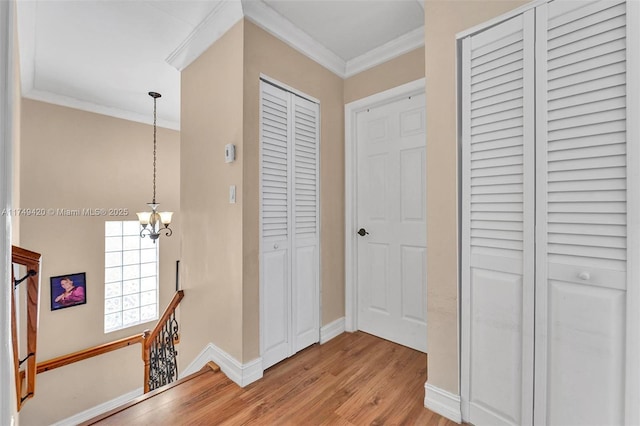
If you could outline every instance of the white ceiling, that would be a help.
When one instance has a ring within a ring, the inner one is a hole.
[[[161,126],[178,129],[180,120],[180,72],[237,21],[244,16],[342,77],[349,76],[424,44],[422,0],[241,0],[71,0],[18,0],[18,22],[23,96],[29,98],[147,123],[152,121],[152,100],[146,93],[154,90],[164,95],[158,102],[158,122]]]

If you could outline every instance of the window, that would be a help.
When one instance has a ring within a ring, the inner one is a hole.
[[[148,238],[140,238],[140,226],[138,221],[106,221],[105,226],[105,298],[104,329],[105,333],[111,332],[158,319],[158,248],[159,242],[154,243]]]

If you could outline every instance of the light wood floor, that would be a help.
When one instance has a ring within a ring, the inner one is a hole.
[[[456,424],[426,409],[423,405],[427,355],[361,332],[343,334],[323,345],[315,345],[267,370],[262,379],[244,388],[240,388],[223,374],[210,372],[203,374],[99,422],[100,425],[341,425],[399,425],[452,426]]]

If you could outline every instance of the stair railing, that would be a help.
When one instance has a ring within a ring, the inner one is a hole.
[[[26,267],[26,275],[19,279],[15,278],[13,266],[11,284],[12,288],[11,307],[11,326],[14,366],[14,372],[16,385],[17,407],[18,412],[26,400],[33,397],[35,393],[36,361],[36,355],[38,324],[40,282],[40,270],[41,254],[24,249],[16,246],[12,246],[12,264],[19,265]],[[19,348],[18,325],[16,303],[16,288],[26,280],[26,333],[27,356],[23,359],[19,360]],[[21,366],[26,362],[26,368],[21,370]]]
[[[175,314],[176,309],[184,296],[183,290],[178,290],[154,329],[145,337],[143,354],[143,358],[145,366],[145,381],[144,392],[146,393],[172,382],[177,379],[178,372],[177,367],[177,352],[175,345],[179,343],[179,329]]]
[[[141,343],[141,356],[144,363],[144,392],[146,393],[177,379],[177,351],[174,346],[179,343],[178,327],[175,312],[184,295],[183,290],[178,290],[153,330],[146,330],[141,333],[58,357],[37,364],[36,370],[38,374],[106,353],[135,344]]]

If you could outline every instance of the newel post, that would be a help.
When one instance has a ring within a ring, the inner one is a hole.
[[[144,393],[148,393],[150,389],[150,384],[149,386],[150,378],[150,350],[149,337],[152,332],[148,329],[143,331],[142,352],[142,357],[144,364]]]

